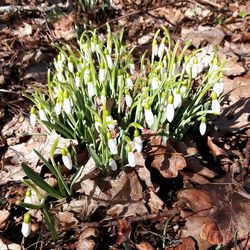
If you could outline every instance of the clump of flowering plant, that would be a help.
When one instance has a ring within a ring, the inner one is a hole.
[[[200,58],[200,49],[187,54],[188,43],[182,50],[178,41],[173,48],[170,33],[163,27],[164,37],[160,38],[159,34],[161,30],[157,31],[153,40],[151,62],[147,63],[146,52],[140,59],[139,74],[135,75],[135,65],[131,50],[122,44],[122,33],[113,36],[108,26],[108,32],[106,40],[100,40],[95,32],[84,32],[78,42],[79,48],[76,52],[68,46],[58,47],[60,52],[54,62],[54,71],[48,73],[48,90],[49,96],[45,97],[41,92],[37,92],[30,98],[34,103],[31,113],[32,126],[36,117],[50,131],[54,130],[64,137],[75,139],[81,144],[85,145],[98,166],[105,171],[116,170],[118,166],[135,166],[128,159],[134,151],[142,151],[142,141],[140,136],[142,128],[149,128],[162,135],[165,142],[170,136],[179,141],[192,125],[202,123],[201,134],[205,134],[206,127],[204,122],[209,114],[220,114],[220,104],[219,100],[223,90],[222,64],[219,63],[215,52],[210,57],[206,66]],[[63,158],[69,153],[63,150]],[[71,163],[67,162],[70,168]]]

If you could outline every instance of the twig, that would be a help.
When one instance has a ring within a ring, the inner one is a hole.
[[[202,5],[206,5],[211,6],[218,9],[222,9],[224,7],[222,5],[215,3],[209,0],[195,0],[195,2],[197,2]]]
[[[180,211],[176,210],[172,210],[170,211],[165,211],[157,213],[148,214],[140,216],[131,217],[127,217],[126,220],[131,223],[142,221],[153,220],[160,219],[158,218],[172,216],[180,213]],[[80,227],[82,228],[89,227],[96,227],[94,228],[101,227],[107,227],[116,226],[118,222],[118,218],[114,218],[116,219],[104,220],[99,222],[95,222],[81,223]]]

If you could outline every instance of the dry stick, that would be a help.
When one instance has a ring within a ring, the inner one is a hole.
[[[140,216],[133,217],[129,217],[125,218],[128,222],[132,223],[141,221],[154,220],[158,219],[162,217],[166,217],[176,215],[180,213],[180,211],[178,210],[173,210],[171,211],[165,211],[157,213],[148,214]],[[80,227],[82,228],[89,227],[106,227],[117,226],[118,220],[118,218],[112,219],[98,222],[81,223]]]
[[[194,1],[199,3],[199,4],[212,6],[212,7],[220,9],[224,8],[223,7],[222,5],[215,3],[209,0],[194,0]]]

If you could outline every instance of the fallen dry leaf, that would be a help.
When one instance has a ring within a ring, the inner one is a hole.
[[[136,244],[136,249],[141,250],[155,250],[155,249],[149,242],[143,241],[138,244]]]
[[[117,235],[118,235],[116,243],[117,244],[119,245],[129,240],[132,229],[131,225],[127,220],[123,219],[119,220],[118,219],[117,228]]]
[[[89,237],[98,237],[99,235],[99,231],[95,228],[85,228],[82,233],[81,233],[78,241],[76,245],[76,250],[91,250],[95,249],[96,245],[95,241]]]
[[[23,23],[24,26],[23,27],[21,26],[16,30],[13,31],[13,34],[21,38],[22,37],[29,35],[33,34],[32,33],[32,27],[31,25],[27,23]]]
[[[64,211],[62,212],[58,212],[56,215],[58,226],[60,228],[72,228],[77,225],[78,221],[75,217],[74,214],[68,211]]]
[[[153,190],[149,190],[148,193],[149,194],[148,205],[150,208],[151,213],[156,213],[163,210],[163,209],[165,205],[164,203],[157,195]]]
[[[215,144],[212,140],[212,139],[209,135],[207,138],[207,144],[211,151],[214,158],[216,158],[220,156],[227,156],[226,152]]]
[[[0,210],[0,230],[3,230],[5,227],[8,221],[9,215],[10,217],[10,212],[7,210]]]
[[[13,243],[8,240],[1,237],[0,238],[0,249],[3,250],[21,250],[21,246],[17,244]]]
[[[197,48],[199,47],[201,43],[205,41],[212,44],[216,44],[219,45],[222,41],[224,39],[225,35],[221,28],[219,26],[215,27],[205,26],[199,26],[197,30],[195,30],[192,28],[188,28],[184,26],[183,25],[181,32],[182,39],[185,41],[191,41],[193,45]]]
[[[213,245],[217,244],[217,245],[223,242],[223,238],[221,234],[217,224],[213,221],[211,221],[202,225],[200,235],[201,238],[206,240],[210,242]]]

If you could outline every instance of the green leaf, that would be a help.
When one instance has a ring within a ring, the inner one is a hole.
[[[98,167],[102,167],[102,163],[100,157],[96,154],[95,150],[91,147],[92,146],[86,145],[86,147],[89,153],[97,165]]]
[[[39,205],[35,205],[27,203],[25,203],[20,201],[19,200],[18,205],[25,208],[34,209],[38,209],[42,208],[44,204],[42,203]]]
[[[50,229],[53,239],[53,240],[57,241],[55,240],[58,240],[58,235],[55,229],[54,221],[53,218],[49,212],[49,211],[46,206],[43,207],[44,217],[46,222]]]
[[[52,187],[47,183],[43,180],[43,178],[34,171],[27,165],[24,163],[21,164],[23,170],[28,177],[38,186],[48,193],[51,193],[52,196],[58,199],[59,199],[63,198],[61,194],[55,189]]]
[[[127,129],[131,127],[138,128],[139,129],[143,129],[143,128],[139,123],[133,122],[129,124]]]
[[[81,166],[73,176],[71,180],[70,187],[70,192],[72,195],[73,187],[74,185],[80,176],[85,166],[83,166],[85,165]]]

